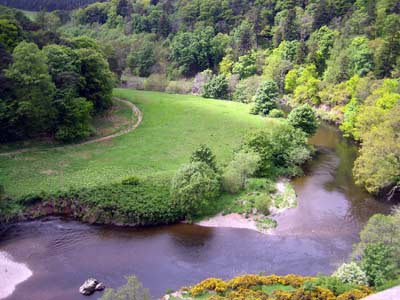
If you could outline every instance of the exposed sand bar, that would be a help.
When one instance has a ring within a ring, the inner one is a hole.
[[[253,219],[249,218],[247,219],[243,216],[237,213],[233,213],[225,215],[220,214],[207,220],[204,220],[197,223],[199,225],[207,227],[220,227],[239,228],[243,228],[258,231],[260,232],[257,227],[256,223]]]
[[[13,261],[11,256],[10,256],[5,252],[0,252],[0,299],[3,299],[11,295],[14,291],[17,285],[22,282],[28,279],[33,273],[25,264],[19,263]]]

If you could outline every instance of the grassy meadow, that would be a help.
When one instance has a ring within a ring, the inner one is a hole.
[[[217,157],[218,162],[223,163],[228,161],[232,156],[232,150],[238,147],[245,135],[254,128],[261,128],[267,125],[268,120],[249,114],[249,106],[235,102],[207,99],[195,96],[166,94],[157,92],[137,91],[122,89],[114,89],[114,95],[131,101],[139,107],[143,114],[142,124],[134,131],[110,141],[61,149],[47,149],[7,156],[0,156],[0,181],[3,185],[7,194],[13,197],[42,191],[51,192],[66,190],[71,187],[88,187],[115,182],[132,175],[140,176],[154,176],[171,177],[180,165],[187,162],[192,152],[202,143],[209,145]]]

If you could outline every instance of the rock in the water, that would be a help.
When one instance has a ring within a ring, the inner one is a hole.
[[[83,285],[79,288],[79,292],[84,295],[89,295],[93,294],[96,290],[96,288],[99,284],[99,283],[96,279],[92,278],[89,278],[89,279],[85,281]]]
[[[104,284],[100,282],[100,283],[97,284],[95,288],[96,291],[101,291],[105,289],[105,285]]]

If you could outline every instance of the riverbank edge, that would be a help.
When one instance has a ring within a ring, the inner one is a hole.
[[[175,215],[171,218],[160,219],[156,221],[148,222],[141,220],[133,222],[129,215],[124,214],[117,209],[119,208],[108,209],[88,204],[78,198],[67,197],[66,194],[75,195],[73,191],[65,193],[44,195],[33,195],[20,199],[15,199],[7,198],[2,200],[3,204],[5,203],[10,206],[3,209],[3,215],[0,215],[0,225],[5,225],[36,220],[51,217],[60,217],[77,220],[84,223],[95,225],[106,225],[122,227],[148,227],[181,223],[185,223],[185,218],[178,210],[174,211]],[[220,227],[243,228],[251,229],[263,233],[269,233],[269,230],[264,230],[258,226],[256,220],[257,214],[249,214],[247,219],[242,215],[237,214],[241,220],[243,219],[250,223],[254,222],[255,225],[242,226],[232,226],[229,214],[224,216],[231,223],[226,225],[220,223],[209,226],[206,217],[194,224],[209,227]],[[297,206],[297,198],[294,190],[290,183],[289,179],[285,178],[280,178],[276,183],[278,193],[284,194],[288,184],[293,190],[295,196],[288,200],[288,205],[282,208],[271,207],[271,213],[268,217],[272,218],[287,209]],[[213,217],[208,219],[212,219],[221,214],[221,210]],[[95,187],[91,193],[95,194],[97,191]],[[112,186],[103,186],[103,188],[112,188]],[[164,213],[172,213],[167,211]]]
[[[273,234],[273,229],[280,225],[277,222],[275,227],[269,228],[264,228],[256,221],[260,216],[256,214],[244,215],[239,213],[233,212],[234,213],[225,214],[219,213],[213,217],[204,219],[195,223],[197,225],[206,227],[223,228],[236,228],[252,230],[264,234],[269,235]],[[285,211],[289,209],[297,207],[298,203],[297,199],[297,195],[294,189],[290,184],[290,180],[286,179],[280,178],[276,183],[277,192],[281,194],[281,195],[285,194],[288,189],[288,184],[293,191],[293,195],[289,195],[290,199],[287,199],[287,205],[281,208],[271,207],[271,214],[266,217],[272,220],[272,222],[276,222],[275,218]]]

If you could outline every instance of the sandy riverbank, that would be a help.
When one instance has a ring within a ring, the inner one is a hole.
[[[273,229],[264,230],[260,229],[257,225],[257,215],[249,215],[248,218],[240,214],[236,213],[231,213],[225,215],[219,214],[215,216],[208,219],[197,222],[196,224],[201,226],[210,227],[220,227],[237,228],[241,228],[253,230],[265,234],[273,234]],[[269,208],[271,212],[270,217],[276,217],[284,211],[290,208],[297,206],[297,199],[296,194],[292,187],[286,179],[280,179],[276,184],[276,189],[278,194],[282,195],[285,200],[286,204],[284,207],[279,208],[272,206]]]
[[[233,213],[225,215],[219,214],[209,219],[200,221],[201,222],[197,222],[197,225],[208,227],[220,227],[239,228],[243,228],[253,230],[260,232],[261,232],[257,227],[256,222],[251,218],[246,219],[245,217],[237,213]]]
[[[0,299],[4,299],[13,293],[17,285],[22,282],[28,279],[33,273],[25,264],[19,263],[14,262],[10,256],[5,252],[0,252]]]

